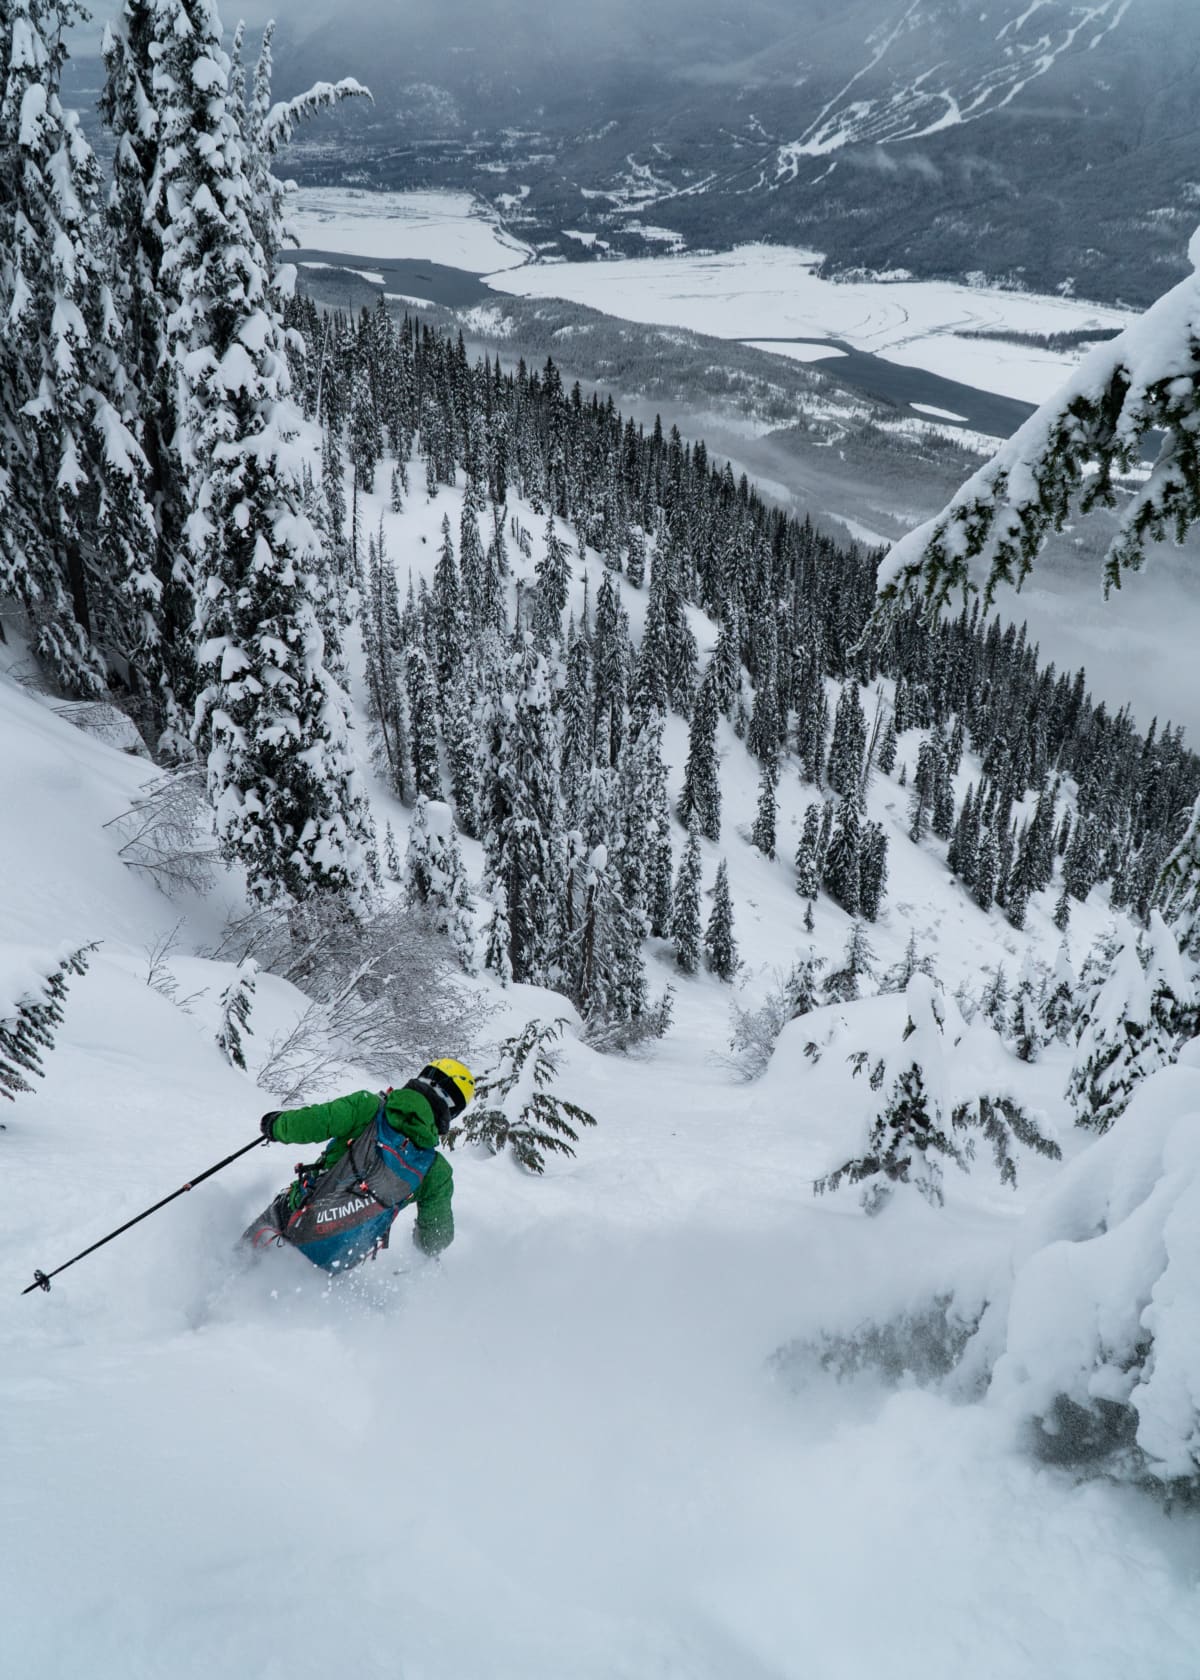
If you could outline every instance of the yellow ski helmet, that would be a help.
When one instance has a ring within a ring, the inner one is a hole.
[[[420,1072],[409,1081],[406,1089],[417,1091],[429,1102],[438,1132],[444,1138],[452,1123],[472,1099],[474,1092],[474,1078],[465,1065],[453,1059],[443,1058],[425,1065]]]
[[[442,1058],[429,1063],[430,1067],[437,1070],[454,1085],[461,1096],[461,1107],[465,1108],[473,1099],[475,1087],[474,1077],[468,1068],[461,1062],[450,1058]]]

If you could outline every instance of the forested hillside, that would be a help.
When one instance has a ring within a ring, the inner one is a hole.
[[[286,195],[272,164],[296,123],[362,91],[352,82],[274,101],[269,40],[251,67],[207,0],[127,0],[106,41],[107,179],[59,96],[68,6],[15,0],[3,16],[0,138],[19,161],[0,220],[0,751],[9,798],[0,814],[0,1082],[14,1199],[3,1247],[3,1638],[20,1674],[320,1674],[353,1654],[367,1674],[546,1676],[661,1672],[958,1676],[982,1625],[996,1680],[1189,1679],[1196,1646],[1198,1080],[1194,825],[1200,762],[1168,720],[1145,732],[1090,699],[1086,674],[1047,667],[1019,625],[877,597],[881,555],[834,543],[663,421],[638,425],[545,365],[507,367],[402,310],[321,311],[285,264]],[[439,1258],[397,1241],[349,1272],[321,1272],[285,1241],[255,1258],[238,1237],[290,1170],[274,1125],[314,1099],[377,1092],[448,1056],[470,1064],[475,1096],[442,1138],[458,1230]],[[340,1610],[311,1615],[314,1544]]]

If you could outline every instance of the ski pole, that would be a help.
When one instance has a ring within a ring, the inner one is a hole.
[[[49,1293],[52,1278],[103,1246],[175,1199],[218,1172],[244,1154],[268,1141],[265,1137],[258,1137],[192,1179],[170,1194],[67,1261],[49,1273],[35,1269],[34,1281],[21,1292],[25,1294],[39,1288]]]

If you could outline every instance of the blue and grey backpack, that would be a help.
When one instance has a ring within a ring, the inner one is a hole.
[[[387,1246],[391,1227],[399,1211],[413,1199],[436,1155],[432,1148],[421,1148],[388,1122],[386,1108],[388,1092],[382,1093],[374,1121],[353,1139],[345,1153],[326,1169],[321,1162],[297,1170],[302,1199],[280,1219],[280,1235],[316,1265],[332,1272],[354,1266]]]

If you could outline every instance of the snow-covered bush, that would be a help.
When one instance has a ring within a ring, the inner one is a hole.
[[[14,1101],[18,1093],[32,1091],[29,1078],[44,1076],[43,1055],[53,1049],[55,1031],[63,1022],[63,1003],[71,976],[85,973],[94,944],[75,949],[56,962],[39,954],[8,948],[0,968],[0,1094]]]
[[[962,1302],[953,1294],[938,1295],[928,1306],[881,1320],[867,1319],[848,1332],[821,1331],[811,1338],[799,1338],[781,1346],[769,1361],[773,1374],[793,1390],[801,1389],[814,1372],[833,1375],[840,1383],[867,1371],[895,1384],[912,1379],[920,1383],[934,1383],[952,1373],[979,1324],[978,1314],[964,1313]]]
[[[1093,977],[1090,992],[1081,1005],[1081,1029],[1067,1095],[1079,1123],[1104,1132],[1124,1110],[1139,1082],[1174,1059],[1183,1035],[1191,1025],[1194,1000],[1174,936],[1156,911],[1144,935],[1125,922],[1091,965]]]
[[[234,978],[222,994],[220,1002],[221,1018],[216,1038],[217,1045],[230,1064],[244,1070],[246,1069],[243,1035],[252,1036],[250,1017],[256,989],[257,964],[254,959],[248,957],[239,966]]]
[[[523,1031],[502,1041],[498,1063],[478,1081],[474,1101],[461,1122],[447,1134],[451,1146],[460,1141],[481,1144],[493,1155],[509,1148],[518,1164],[537,1174],[544,1172],[546,1151],[572,1156],[579,1136],[576,1127],[596,1125],[595,1118],[580,1106],[559,1096],[552,1088],[559,1071],[560,1050],[552,1047],[567,1025],[564,1017],[552,1022],[529,1021]]]
[[[777,971],[762,1003],[755,1009],[745,1009],[735,1001],[730,1010],[730,1061],[743,1078],[754,1079],[766,1068],[783,1028],[791,1021],[818,1007],[817,972],[824,964],[824,958],[809,956],[797,959],[788,973]]]
[[[1060,1174],[1026,1217],[1014,1251],[1011,1284],[990,1305],[963,1364],[966,1377],[990,1374],[989,1400],[1031,1428],[1040,1451],[1059,1462],[1088,1461],[1110,1473],[1168,1488],[1200,1491],[1200,1039],[1186,1045],[1177,1063],[1143,1082],[1115,1126]]]
[[[239,923],[213,955],[227,959],[253,953],[262,969],[279,975],[301,989],[313,1000],[290,1031],[271,1040],[256,1082],[289,1106],[328,1078],[330,1070],[344,1063],[358,1065],[382,1081],[395,1082],[406,1067],[427,1061],[431,1046],[453,1044],[465,1058],[490,1012],[485,998],[469,987],[460,969],[446,958],[444,942],[432,933],[424,914],[392,905],[360,921],[338,912],[336,906],[317,903],[297,908],[285,916],[267,906]]]
[[[184,892],[207,892],[213,884],[218,857],[211,812],[204,797],[204,767],[191,764],[147,782],[130,808],[106,824],[125,836],[118,855],[127,867],[144,871],[168,898]]]
[[[866,1076],[871,1088],[883,1095],[860,1152],[814,1181],[814,1192],[836,1191],[843,1182],[863,1185],[862,1202],[865,1212],[876,1213],[886,1204],[897,1184],[912,1184],[934,1207],[944,1204],[941,1159],[948,1159],[965,1171],[974,1154],[973,1131],[981,1132],[991,1147],[1002,1183],[1016,1185],[1014,1142],[1056,1159],[1061,1154],[1057,1144],[1046,1138],[1009,1092],[981,1085],[986,1058],[980,1054],[983,1023],[968,1027],[954,1004],[925,973],[914,973],[904,993],[907,1015],[900,1045],[878,1056],[863,1050],[852,1057],[855,1074]]]

